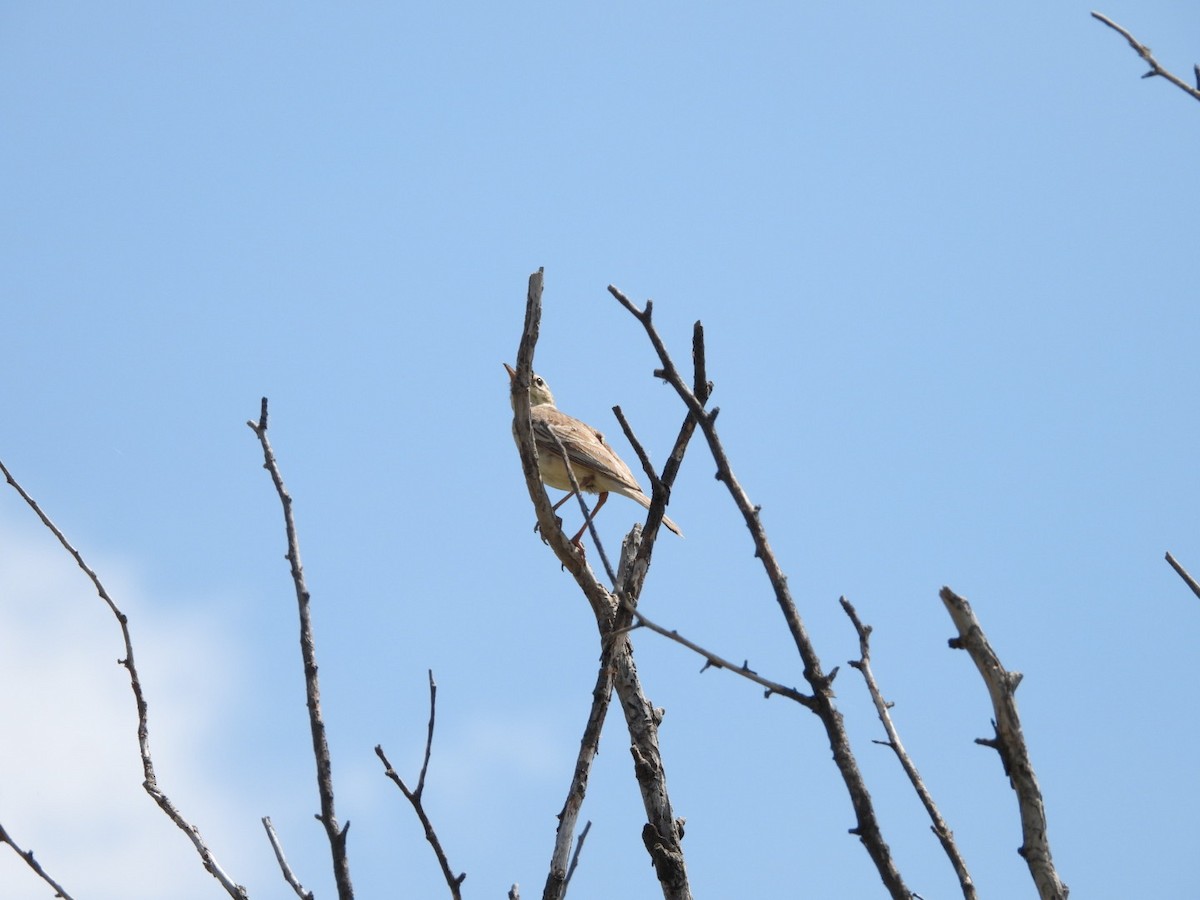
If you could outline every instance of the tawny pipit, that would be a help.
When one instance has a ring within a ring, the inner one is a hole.
[[[651,500],[642,490],[632,472],[605,440],[601,432],[557,409],[551,391],[543,378],[533,373],[530,388],[531,417],[541,479],[545,484],[569,493],[554,505],[555,511],[574,494],[562,456],[552,434],[556,436],[566,452],[576,479],[583,491],[600,495],[597,504],[580,530],[571,540],[577,545],[586,527],[605,503],[611,491],[631,499],[648,509]],[[672,520],[664,515],[662,524],[676,534],[682,536],[682,532]],[[505,363],[511,381],[515,376],[515,370]]]

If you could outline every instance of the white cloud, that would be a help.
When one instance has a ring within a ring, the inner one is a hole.
[[[0,712],[0,820],[23,849],[35,851],[38,861],[75,897],[114,899],[210,897],[221,894],[187,839],[145,794],[137,743],[135,705],[126,670],[115,662],[125,654],[117,621],[73,561],[44,530],[0,521]],[[204,764],[205,745],[213,739],[216,715],[234,699],[233,650],[226,634],[218,633],[215,619],[148,597],[127,564],[108,559],[89,559],[120,607],[129,615],[137,662],[150,705],[151,745],[160,785],[205,836],[221,864],[239,881],[250,877],[243,865],[263,872],[268,855],[255,812],[241,809],[228,784],[218,784]],[[7,847],[0,847],[0,898],[50,897],[52,891]],[[255,830],[263,853],[247,853],[244,841],[229,838]],[[223,858],[213,828],[223,828],[222,843],[236,847],[238,859]]]

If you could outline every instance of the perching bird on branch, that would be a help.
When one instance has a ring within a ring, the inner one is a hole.
[[[530,387],[530,399],[533,433],[538,456],[539,474],[545,485],[569,492],[553,506],[555,511],[574,494],[563,458],[552,435],[556,435],[564,448],[579,486],[586,492],[599,494],[598,502],[577,534],[570,540],[577,545],[584,531],[606,501],[610,492],[617,493],[633,500],[648,510],[651,500],[642,490],[632,472],[605,440],[601,432],[558,410],[552,393],[542,377],[533,373]],[[662,524],[676,534],[682,536],[682,532],[672,520],[664,515]],[[511,381],[516,373],[510,365],[504,364]]]

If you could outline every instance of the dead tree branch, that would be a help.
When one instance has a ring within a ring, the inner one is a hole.
[[[566,886],[569,886],[570,881],[576,871],[585,841],[592,824],[589,820],[581,831],[575,844],[575,850],[568,869],[566,877]]]
[[[261,821],[265,829],[283,876],[285,880],[301,900],[314,900],[313,892],[305,889],[295,875],[287,861],[280,841],[272,823],[270,817],[263,817]]]
[[[423,761],[415,789],[410,789],[404,781],[396,772],[387,757],[381,745],[376,745],[375,752],[385,766],[385,775],[396,784],[412,806],[424,828],[426,837],[434,851],[453,899],[461,900],[461,885],[466,877],[466,873],[454,874],[436,831],[423,805],[422,797],[431,756],[432,742],[435,728],[437,687],[431,670],[429,670],[430,704],[430,713]]]
[[[204,841],[197,827],[188,822],[158,785],[149,743],[148,707],[137,670],[127,616],[120,610],[103,585],[95,571],[87,564],[79,551],[72,546],[63,533],[15,479],[1,461],[0,472],[73,558],[92,583],[98,594],[116,618],[121,630],[125,648],[125,657],[117,662],[128,671],[136,706],[138,719],[137,735],[144,776],[143,787],[169,819],[188,836],[198,853],[206,870],[216,878],[231,897],[243,900],[248,896],[244,888],[233,881],[220,866]]]
[[[958,636],[949,640],[950,648],[966,650],[982,676],[991,698],[994,714],[995,739],[977,739],[977,743],[996,749],[1017,796],[1022,826],[1023,843],[1018,852],[1025,859],[1042,900],[1066,900],[1068,889],[1060,880],[1054,866],[1047,834],[1047,826],[1043,799],[1023,735],[1014,693],[1022,679],[1021,673],[1007,671],[990,645],[968,602],[945,586],[939,594],[958,631]]]
[[[1196,81],[1196,88],[1190,85],[1159,64],[1148,47],[1140,42],[1126,29],[1119,25],[1103,14],[1093,11],[1091,16],[1122,35],[1133,49],[1150,67],[1149,71],[1142,75],[1143,79],[1157,76],[1163,78],[1176,86],[1195,99],[1200,101],[1200,65],[1194,65],[1194,73]]]
[[[64,900],[72,900],[71,896],[52,878],[36,860],[33,850],[23,851],[11,837],[1,823],[0,825],[0,843],[7,844],[14,850],[39,877],[55,890],[55,897]]]
[[[1200,585],[1174,557],[1169,551],[1165,555],[1166,560],[1197,597],[1200,597]]]
[[[559,815],[554,848],[542,900],[563,900],[579,854],[576,849],[575,861],[568,863],[579,815],[585,796],[592,766],[599,751],[600,737],[611,700],[613,685],[613,666],[607,646],[602,654],[592,695],[592,702],[580,745],[576,763],[563,808]],[[577,847],[582,845],[583,838],[590,826],[590,821],[580,835]]]
[[[261,402],[259,421],[246,421],[258,438],[264,454],[264,467],[269,472],[282,506],[287,540],[287,554],[298,603],[301,648],[305,678],[307,702],[321,809],[317,819],[323,824],[330,845],[332,862],[339,900],[351,900],[354,896],[346,847],[349,822],[339,829],[335,811],[331,758],[320,706],[320,693],[311,616],[311,596],[306,586],[298,546],[298,538],[294,520],[292,499],[285,486],[268,438],[268,401],[265,396]]]
[[[893,704],[884,700],[871,668],[869,643],[872,627],[862,623],[854,606],[843,596],[839,602],[853,624],[859,639],[860,655],[859,660],[850,660],[848,664],[862,674],[888,739],[885,744],[893,750],[933,823],[931,829],[940,842],[955,871],[965,900],[976,900],[977,893],[966,864],[954,840],[953,833],[942,816],[910,756],[904,747],[890,713]]]
[[[689,649],[706,660],[705,665],[701,671],[714,668],[727,670],[765,688],[764,698],[768,698],[773,694],[778,694],[811,709],[815,706],[815,700],[811,697],[782,684],[763,677],[749,667],[747,662],[737,665],[682,636],[676,630],[670,630],[650,620],[638,610],[626,607],[631,614],[634,622],[631,628],[644,627]]]
[[[641,585],[651,552],[641,541],[626,542],[613,593],[600,584],[581,553],[567,539],[557,526],[538,471],[530,414],[529,389],[533,358],[540,325],[543,270],[539,270],[530,276],[524,325],[511,386],[514,415],[513,429],[528,489],[541,530],[563,567],[572,575],[594,612],[603,650],[611,660],[613,685],[623,709],[631,741],[631,752],[647,818],[642,835],[666,900],[690,900],[691,896],[681,844],[682,823],[674,818],[657,738],[659,716],[645,696],[634,664],[632,646],[627,634],[611,637],[617,625],[622,595],[636,605],[637,592],[628,593],[633,585]],[[627,564],[635,555],[646,562],[639,566]]]
[[[697,393],[684,382],[652,322],[652,303],[647,301],[644,309],[638,309],[616,286],[607,288],[617,301],[642,324],[663,365],[655,374],[672,385],[703,432],[717,465],[717,478],[726,485],[750,532],[755,548],[755,554],[761,561],[804,666],[804,676],[813,689],[814,711],[821,720],[829,739],[835,761],[846,785],[858,822],[851,832],[859,836],[876,867],[885,886],[894,898],[907,900],[910,895],[884,841],[868,790],[856,762],[840,712],[833,702],[832,680],[835,673],[825,674],[787,585],[787,580],[770,546],[760,519],[760,507],[753,505],[734,475],[715,428],[719,408],[706,410]]]

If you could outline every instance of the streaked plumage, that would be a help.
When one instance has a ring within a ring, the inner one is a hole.
[[[644,493],[630,469],[606,441],[602,433],[556,408],[553,395],[543,378],[533,373],[530,388],[531,417],[541,479],[548,486],[569,492],[555,506],[555,509],[573,494],[564,460],[551,434],[555,434],[565,450],[576,479],[583,491],[599,494],[599,501],[591,514],[593,518],[606,501],[608,493],[617,493],[633,500],[648,510],[651,499]],[[676,534],[682,536],[681,530],[670,518],[663,516],[663,525]],[[511,380],[515,375],[515,370],[505,364]],[[572,540],[577,543],[584,528]]]

